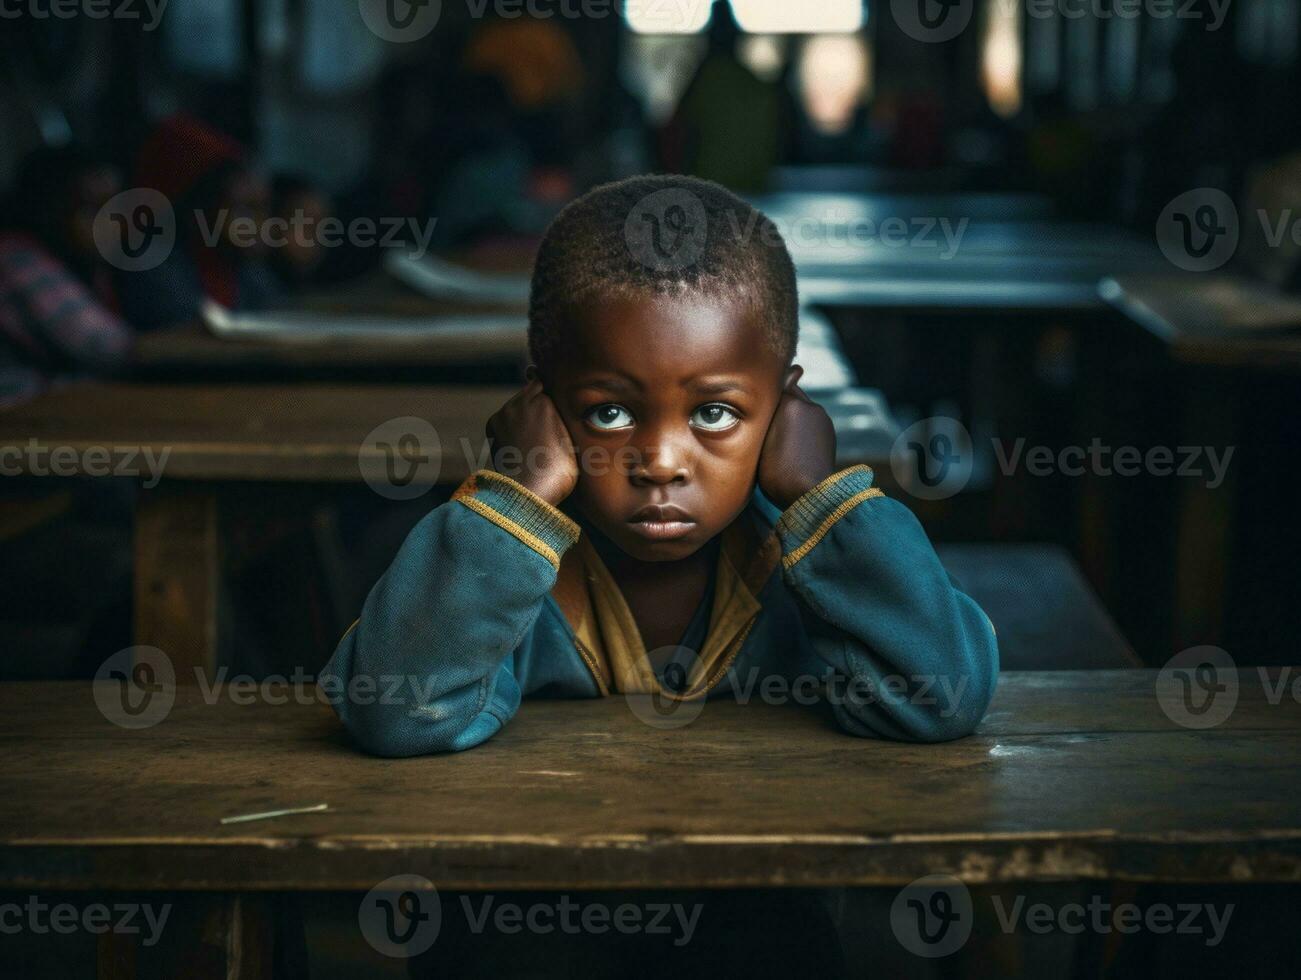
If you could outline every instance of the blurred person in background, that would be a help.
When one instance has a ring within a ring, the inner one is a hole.
[[[111,373],[125,363],[131,348],[131,332],[117,313],[110,268],[97,250],[93,234],[96,217],[103,205],[121,189],[117,170],[83,148],[68,146],[35,150],[21,164],[6,211],[13,223],[0,230],[0,405],[20,402],[44,390],[57,376]]]
[[[232,310],[255,311],[270,308],[281,295],[268,262],[264,233],[270,209],[270,187],[249,163],[241,144],[192,117],[177,114],[162,121],[139,150],[134,185],[159,191],[170,201],[176,222],[176,242],[169,255],[156,268],[122,274],[119,287],[124,315],[136,328],[149,329],[197,321],[206,299]],[[250,218],[257,234],[245,235]]]
[[[576,102],[586,76],[575,45],[564,29],[546,19],[490,20],[471,37],[462,57],[463,74],[455,82],[459,96],[436,122],[438,173],[430,211],[437,220],[434,239],[443,247],[488,249],[517,242],[530,252],[550,220],[577,192],[574,162],[579,141],[575,137]]]
[[[866,98],[871,88],[871,54],[864,40],[858,35],[831,34],[810,36],[802,40],[798,59],[789,66],[787,84],[798,91],[800,105],[794,116],[791,158],[801,164],[881,163],[885,156],[886,136],[873,129]]]
[[[336,248],[327,247],[316,232],[324,220],[336,217],[336,208],[332,197],[305,177],[293,174],[276,174],[271,182],[271,216],[288,226],[283,245],[271,250],[270,260],[279,283],[286,291],[299,291],[329,280],[329,271],[338,264],[330,260]]]
[[[783,142],[784,103],[776,84],[762,80],[740,61],[737,50],[741,32],[728,3],[714,3],[709,30],[709,50],[687,88],[674,115],[662,133],[661,150],[664,169],[693,175],[722,184],[737,192],[758,192],[766,189],[771,169],[776,165]]]

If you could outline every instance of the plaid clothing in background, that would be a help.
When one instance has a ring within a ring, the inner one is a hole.
[[[30,236],[0,232],[0,406],[28,399],[47,387],[55,375],[108,372],[125,362],[133,338],[129,327],[59,261]]]

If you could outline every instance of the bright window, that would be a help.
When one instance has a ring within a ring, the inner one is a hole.
[[[864,0],[730,0],[738,23],[745,31],[753,33],[849,33],[859,30],[863,24]]]
[[[864,21],[864,0],[730,0],[738,24],[746,32],[756,34],[800,33],[850,33],[860,30]],[[700,31],[709,23],[714,0],[624,0],[624,16],[633,32],[645,34],[688,34]]]
[[[624,0],[624,16],[632,31],[642,34],[693,34],[704,28],[710,21],[713,0]]]

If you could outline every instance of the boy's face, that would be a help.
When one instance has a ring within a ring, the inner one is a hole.
[[[581,468],[574,499],[587,519],[631,557],[648,561],[667,561],[688,557],[729,525],[749,503],[767,430],[780,400],[786,364],[766,340],[760,319],[735,301],[700,296],[670,297],[646,296],[594,301],[578,310],[545,385],[575,442]]]

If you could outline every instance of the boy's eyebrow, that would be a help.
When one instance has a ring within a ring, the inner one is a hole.
[[[641,386],[620,376],[605,376],[596,378],[584,379],[576,382],[575,387],[580,388],[604,390],[622,394],[639,390]]]
[[[693,391],[703,395],[719,395],[731,392],[748,392],[751,388],[740,379],[722,378],[707,380],[694,379],[685,385]]]
[[[748,393],[751,389],[742,379],[730,378],[705,379],[693,378],[681,382],[683,387],[698,395],[713,396],[734,392]],[[611,392],[617,394],[625,394],[642,391],[642,385],[634,380],[619,376],[603,376],[577,381],[574,387],[580,389],[592,389]]]

